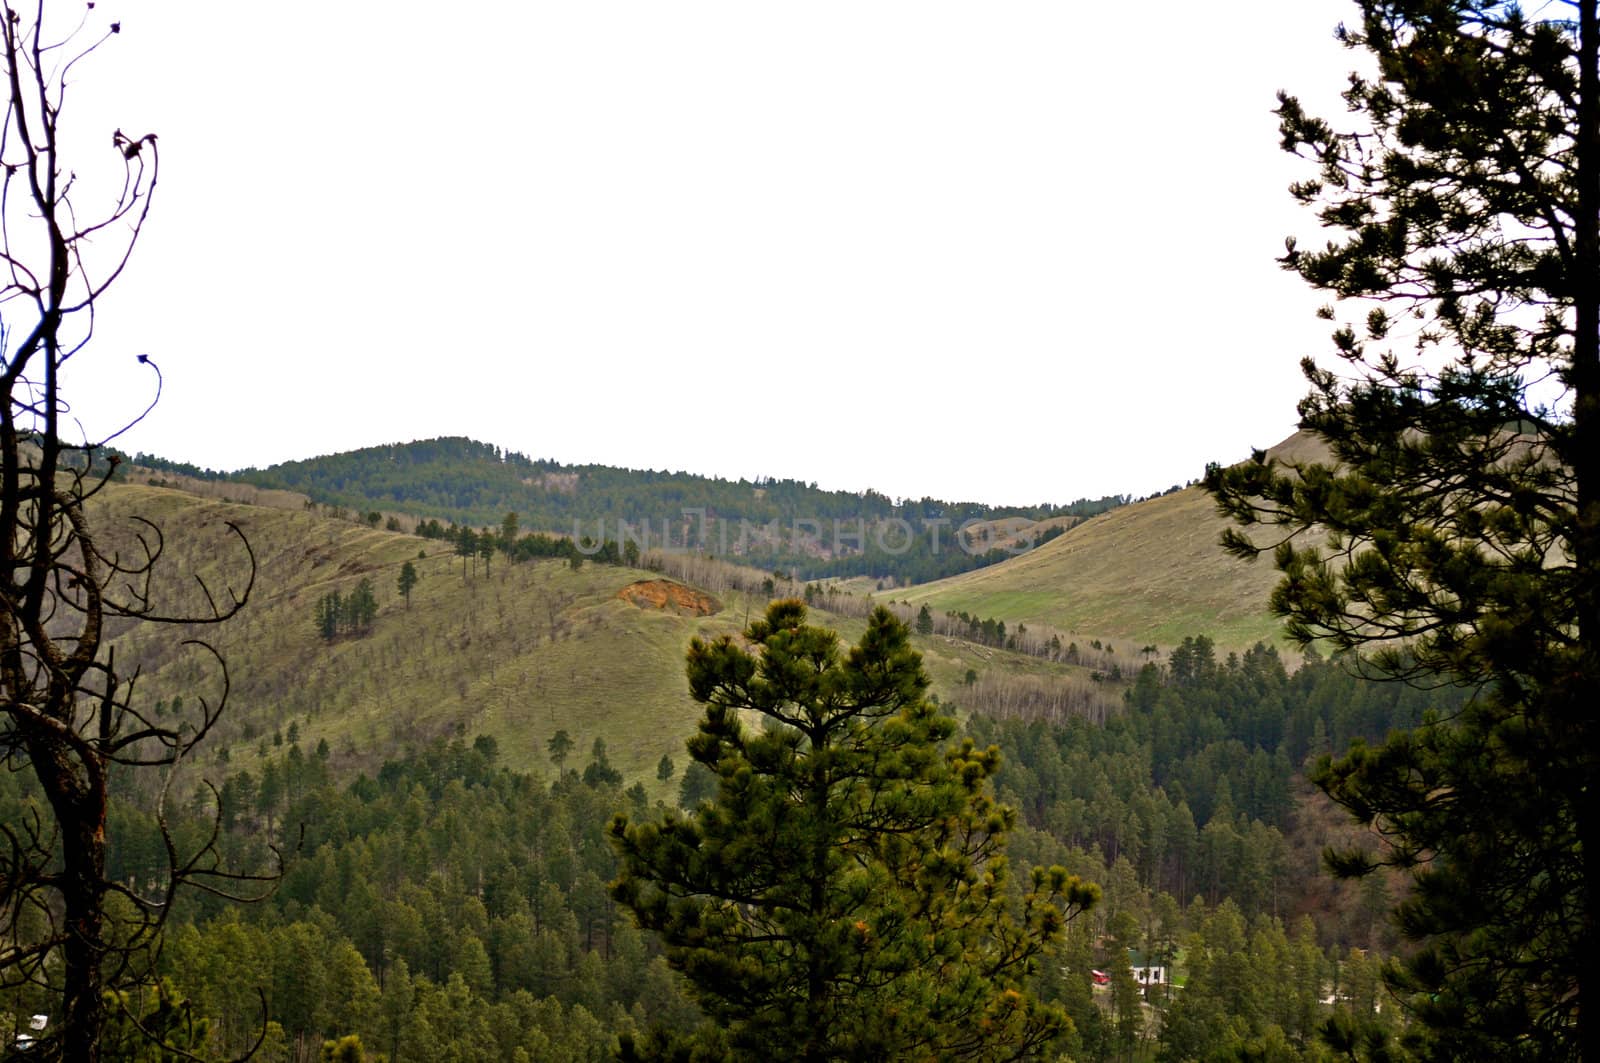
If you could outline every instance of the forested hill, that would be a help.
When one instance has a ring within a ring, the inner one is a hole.
[[[196,1036],[216,1059],[242,1056],[260,1034],[262,991],[270,1018],[259,1060],[310,1059],[313,1046],[351,1035],[396,1063],[448,1060],[613,1060],[617,1036],[655,1025],[687,1031],[700,1015],[655,938],[641,932],[604,887],[619,871],[604,825],[616,810],[649,815],[651,795],[581,743],[511,769],[503,743],[482,732],[422,741],[352,779],[326,744],[291,730],[283,743],[207,765],[218,787],[209,800],[176,803],[170,824],[181,839],[203,837],[216,819],[225,867],[271,870],[270,844],[294,854],[278,887],[262,904],[238,907],[197,891],[180,894],[158,965],[167,989],[205,1020]],[[1269,648],[1219,660],[1199,636],[1139,672],[1121,714],[1108,721],[968,717],[967,733],[1004,751],[998,791],[1022,814],[1009,851],[1016,867],[1058,863],[1102,885],[1102,903],[1078,919],[1028,987],[1067,1009],[1075,1028],[1060,1047],[1084,1063],[1251,1058],[1293,1063],[1328,1061],[1315,1032],[1325,1021],[1362,1022],[1373,1036],[1396,1033],[1404,1020],[1378,986],[1378,970],[1396,943],[1382,917],[1389,884],[1373,877],[1359,890],[1336,890],[1317,874],[1317,849],[1359,838],[1309,792],[1294,766],[1305,757],[1417,722],[1425,708],[1455,704],[1453,692],[1360,681],[1338,662],[1311,661],[1291,676]],[[119,774],[109,868],[120,882],[157,876],[164,850],[150,794],[140,799]],[[667,761],[652,785],[660,800],[689,808],[710,793]],[[27,776],[0,772],[0,822],[25,822]],[[1170,970],[1181,992],[1136,981],[1136,954]],[[677,764],[691,723],[673,724]]]
[[[1073,523],[1127,503],[1126,495],[1056,504],[1002,507],[934,499],[894,500],[878,492],[829,491],[795,479],[728,480],[689,473],[561,464],[464,438],[454,437],[380,446],[225,474],[140,453],[132,463],[150,470],[300,492],[322,505],[479,527],[499,527],[508,513],[515,513],[522,528],[605,540],[631,533],[649,546],[684,547],[802,571],[809,575],[892,577],[903,583],[933,579],[1001,560],[1040,542]],[[963,525],[973,526],[959,543],[954,536]]]

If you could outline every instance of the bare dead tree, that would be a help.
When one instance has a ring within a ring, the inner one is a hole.
[[[112,991],[145,984],[175,891],[187,885],[222,893],[237,891],[243,878],[224,871],[211,838],[195,852],[181,852],[166,824],[166,796],[180,763],[215,725],[226,701],[227,675],[223,659],[205,642],[194,643],[218,667],[220,693],[197,697],[180,720],[141,711],[134,698],[137,674],[120,674],[106,636],[107,621],[183,625],[221,623],[243,607],[254,581],[255,560],[243,535],[234,527],[240,551],[238,587],[200,588],[206,605],[197,616],[164,609],[158,591],[163,545],[161,528],[140,520],[132,551],[107,546],[86,514],[86,504],[107,487],[118,462],[106,445],[149,413],[149,407],[108,437],[65,439],[60,373],[93,339],[96,304],[124,270],[146,222],[159,170],[157,137],[108,131],[105,164],[122,168],[121,188],[97,209],[74,203],[76,175],[62,156],[58,128],[67,87],[77,66],[120,31],[118,22],[94,26],[93,3],[70,33],[52,38],[40,0],[29,13],[5,4],[0,22],[6,114],[0,133],[0,554],[0,756],[9,770],[24,773],[30,798],[17,821],[0,823],[0,990],[35,985],[59,999],[59,1019],[34,1053],[75,1061],[95,1061]],[[157,771],[163,779],[155,815],[167,850],[165,871],[152,883],[118,883],[107,878],[108,775],[120,767]],[[153,406],[160,393],[160,373],[145,354],[138,357],[151,368]]]

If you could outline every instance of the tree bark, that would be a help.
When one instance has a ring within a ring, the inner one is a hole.
[[[29,739],[29,754],[62,834],[60,889],[66,935],[62,948],[63,970],[62,1029],[62,1059],[70,1063],[95,1063],[99,1058],[99,1039],[104,1016],[102,979],[106,845],[106,798],[103,765],[93,761],[82,763],[58,736],[34,734]]]

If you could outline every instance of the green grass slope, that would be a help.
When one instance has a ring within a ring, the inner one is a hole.
[[[230,687],[226,713],[199,753],[198,769],[211,777],[252,766],[293,731],[307,754],[326,740],[334,771],[374,771],[387,757],[440,736],[493,736],[505,763],[522,770],[550,771],[545,742],[560,729],[576,742],[567,766],[584,766],[595,738],[604,738],[612,766],[661,797],[677,786],[656,781],[656,763],[667,753],[681,772],[689,760],[683,746],[701,714],[685,688],[684,653],[690,638],[737,633],[766,603],[732,592],[717,595],[721,610],[706,617],[638,606],[617,596],[624,587],[657,574],[625,568],[544,560],[514,565],[496,557],[486,577],[440,543],[292,508],[258,506],[146,485],[113,485],[93,514],[101,541],[135,557],[142,518],[163,529],[165,548],[152,602],[161,613],[198,615],[242,589],[249,563],[228,523],[244,532],[259,564],[248,605],[231,622],[211,627],[118,623],[111,630],[120,670],[140,669],[135,700],[147,709],[182,697],[184,718],[194,716],[201,697],[216,701],[223,675],[213,658],[184,639],[206,638],[225,661]],[[1059,694],[1058,703],[1109,702],[1121,693],[1109,686],[1086,693],[1086,671],[950,639],[918,638],[938,694],[956,704],[978,696]],[[345,594],[369,578],[381,607],[369,632],[323,641],[313,620],[317,600],[333,590]],[[853,640],[865,621],[818,611],[815,619]],[[398,571],[409,559],[421,575],[408,608],[397,590]],[[985,677],[985,687],[967,687],[968,670]]]
[[[336,768],[369,770],[406,746],[457,733],[494,736],[506,763],[527,771],[549,766],[544,744],[555,731],[565,728],[577,743],[568,765],[584,766],[595,737],[605,738],[611,763],[625,774],[652,781],[662,752],[684,764],[682,745],[699,714],[683,683],[683,651],[691,636],[733,632],[740,618],[728,611],[702,618],[643,608],[617,598],[617,591],[651,573],[586,564],[576,572],[563,561],[510,565],[497,558],[485,578],[480,561],[476,576],[438,543],[295,511],[247,506],[150,487],[119,486],[98,515],[118,538],[128,542],[135,513],[163,527],[167,549],[156,601],[163,611],[194,611],[205,604],[196,576],[206,580],[215,599],[227,601],[226,584],[241,585],[249,565],[225,527],[232,520],[244,531],[260,563],[254,591],[241,615],[216,628],[120,624],[115,642],[119,665],[141,667],[139,699],[145,706],[182,696],[190,715],[200,696],[215,698],[221,689],[221,672],[202,650],[182,647],[184,638],[208,638],[225,661],[231,686],[226,713],[203,755],[246,766],[293,725],[306,751],[326,739]],[[324,642],[312,623],[316,601],[331,591],[350,592],[363,577],[371,580],[381,607],[370,631]],[[396,587],[397,571],[410,559],[422,577],[407,608]]]
[[[1225,555],[1218,544],[1226,523],[1216,512],[1211,498],[1199,486],[1118,508],[1074,527],[1038,549],[990,567],[894,592],[895,598],[941,611],[962,612],[1089,635],[1171,646],[1187,635],[1207,634],[1223,647],[1240,648],[1281,637],[1281,623],[1267,612],[1266,602],[1278,576],[1268,557],[1249,564]],[[1303,460],[1322,457],[1315,443],[1298,433],[1269,451],[1280,459]]]

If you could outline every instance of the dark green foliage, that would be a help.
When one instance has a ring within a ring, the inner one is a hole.
[[[289,721],[280,752],[220,780],[225,854],[237,866],[260,866],[266,841],[306,838],[280,890],[265,906],[232,914],[211,900],[184,906],[168,945],[171,978],[210,1023],[216,1058],[242,1050],[256,1032],[258,984],[292,1045],[359,1035],[368,1055],[431,1062],[458,1051],[486,1058],[602,1058],[613,1039],[645,1026],[661,1028],[633,1042],[636,1055],[685,1041],[701,1019],[649,935],[639,934],[603,887],[618,869],[600,828],[617,807],[639,820],[650,814],[641,788],[589,787],[571,770],[550,786],[500,769],[497,744],[487,736],[425,747],[345,786],[333,785],[322,757],[292,757]],[[1282,863],[1282,761],[1314,748],[1316,733],[1379,738],[1395,724],[1413,724],[1430,696],[1402,685],[1365,683],[1323,660],[1287,676],[1267,650],[1217,660],[1207,679],[1178,684],[1157,665],[1138,677],[1125,710],[1101,726],[973,719],[968,729],[981,747],[993,741],[1004,750],[996,791],[1024,811],[1007,844],[1012,865],[1057,864],[1105,884],[1105,901],[1079,920],[1026,985],[1068,1011],[1078,1030],[1060,1046],[1074,1060],[1111,1063],[1132,1027],[1135,1008],[1109,1015],[1110,989],[1092,990],[1087,970],[1116,966],[1108,931],[1117,915],[1119,942],[1162,958],[1183,946],[1190,986],[1170,997],[1151,992],[1134,1056],[1149,1052],[1152,1039],[1172,1040],[1172,1058],[1227,1058],[1251,1045],[1273,1047],[1272,1059],[1326,1061],[1300,1033],[1342,1013],[1350,1025],[1394,1022],[1396,1012],[1377,984],[1377,962],[1348,950],[1375,941],[1356,912],[1319,916],[1318,929],[1341,960],[1319,966],[1325,993],[1338,991],[1340,1004],[1305,1013],[1298,927],[1285,925],[1314,869],[1307,860]],[[162,842],[150,814],[119,800],[107,832],[118,839],[110,871],[120,881],[143,880],[161,866]],[[14,774],[0,773],[0,821],[21,822]],[[705,779],[705,797],[715,797],[720,777],[693,759],[679,777]],[[1214,811],[1199,825],[1177,796],[1191,789]],[[1235,919],[1248,925],[1242,939],[1211,935]],[[1176,897],[1217,893],[1219,903],[1178,906]],[[173,821],[179,832],[205,828],[205,815]],[[715,1057],[717,1042],[691,1041]]]
[[[1392,1006],[1375,1013],[1370,999],[1357,999],[1348,991],[1354,983],[1347,972],[1339,972],[1317,945],[1315,927],[1303,917],[1288,934],[1280,923],[1260,917],[1247,921],[1230,901],[1206,915],[1186,940],[1187,982],[1168,1007],[1159,1038],[1161,1063],[1207,1060],[1326,1060],[1316,1048],[1320,1029],[1328,1021],[1351,1025],[1361,1019],[1380,1039],[1398,1028]],[[1320,1001],[1337,986],[1337,998],[1331,1009]],[[1356,955],[1353,963],[1370,963]]]
[[[107,994],[109,1020],[102,1034],[99,1047],[102,1058],[130,1063],[161,1063],[186,1058],[184,1054],[204,1051],[211,1024],[174,987],[170,979],[162,978],[149,985]]]
[[[129,998],[136,1014],[159,1019],[173,1044],[200,1044],[177,1037],[192,1024],[208,1058],[238,1058],[259,1032],[259,987],[281,1032],[264,1047],[265,1058],[303,1058],[326,1040],[354,1051],[353,1036],[370,1059],[380,1052],[395,1063],[505,1059],[603,1060],[636,1022],[683,1031],[697,1018],[658,949],[617,913],[603,885],[616,871],[615,857],[603,838],[607,817],[630,798],[614,786],[586,787],[570,772],[550,786],[497,767],[493,742],[434,743],[342,788],[332,784],[321,762],[285,753],[266,764],[282,795],[272,816],[235,806],[252,788],[244,772],[225,780],[222,789],[236,809],[219,846],[246,867],[267,860],[266,842],[299,842],[296,858],[271,899],[245,911],[199,894],[173,913],[163,954],[165,1010]],[[141,879],[164,847],[152,814],[137,814],[121,823],[112,870],[123,881]],[[168,812],[179,839],[208,827],[207,817]],[[13,813],[8,776],[0,776],[0,814]]]
[[[623,776],[610,764],[604,739],[598,736],[593,743],[591,761],[585,768],[582,774],[582,778],[585,784],[594,787],[620,785]]]
[[[370,579],[362,578],[346,601],[346,621],[349,628],[354,631],[364,631],[370,628],[375,619],[378,607]]]
[[[359,634],[369,630],[375,619],[378,608],[371,581],[364,577],[348,595],[342,595],[337,591],[332,591],[318,599],[314,608],[314,621],[321,638],[331,642],[341,634]]]
[[[1316,164],[1316,175],[1292,189],[1331,233],[1325,249],[1303,253],[1291,242],[1283,264],[1335,298],[1363,300],[1332,336],[1350,378],[1306,364],[1313,390],[1300,406],[1302,426],[1328,445],[1332,461],[1278,463],[1261,454],[1235,469],[1209,468],[1205,482],[1229,517],[1275,530],[1265,544],[1230,531],[1225,544],[1246,558],[1270,549],[1284,577],[1270,601],[1296,639],[1368,654],[1374,673],[1466,687],[1477,695],[1466,708],[1321,765],[1317,782],[1360,820],[1380,827],[1393,846],[1380,854],[1333,854],[1335,871],[1360,875],[1385,862],[1414,873],[1397,922],[1418,946],[1388,979],[1432,1035],[1413,1047],[1426,1058],[1600,1059],[1600,774],[1600,387],[1600,29],[1595,0],[1523,9],[1483,0],[1362,0],[1359,23],[1340,37],[1376,60],[1376,77],[1353,79],[1345,95],[1359,130],[1343,134],[1284,96],[1279,111],[1285,147]]]
[[[1092,904],[1099,892],[1059,868],[1036,869],[1020,901],[1008,890],[1003,845],[1014,815],[986,792],[999,755],[971,744],[949,745],[956,726],[924,697],[928,681],[903,625],[884,609],[874,613],[859,644],[842,653],[834,632],[807,625],[800,602],[777,602],[745,634],[761,652],[754,657],[730,638],[690,645],[689,689],[707,713],[688,750],[696,762],[717,773],[717,795],[686,814],[664,809],[661,819],[639,822],[617,816],[609,832],[624,865],[611,892],[644,926],[660,934],[711,1020],[737,1056],[792,1059],[1013,1058],[1038,1056],[1069,1027],[1064,1011],[1037,1001],[1024,987],[1042,949],[1060,938],[1067,919]],[[759,730],[741,721],[745,711],[763,718]]]
[[[1125,860],[1145,887],[1186,899],[1198,896],[1212,905],[1228,897],[1248,916],[1282,913],[1305,888],[1313,869],[1290,849],[1297,767],[1331,741],[1378,740],[1395,728],[1414,726],[1429,707],[1454,712],[1461,694],[1366,682],[1334,662],[1309,661],[1290,676],[1272,650],[1262,645],[1196,672],[1188,664],[1209,639],[1187,639],[1173,652],[1167,671],[1152,663],[1143,668],[1125,696],[1126,710],[1099,725],[1077,717],[1055,725],[1039,720],[972,718],[966,728],[977,741],[997,743],[1005,757],[996,787],[1020,808],[1027,823],[1074,849],[1097,852],[1108,865]],[[1329,933],[1365,946],[1377,943],[1364,913],[1348,912],[1326,926]]]
[[[319,634],[326,641],[333,641],[338,635],[343,615],[343,598],[336,590],[319,598],[315,606],[314,619]]]
[[[702,801],[716,796],[718,781],[716,773],[705,765],[695,760],[690,760],[679,783],[679,806],[685,809],[692,809]]]
[[[924,604],[918,612],[915,623],[916,633],[923,635],[932,635],[934,627],[932,615],[928,606]]]
[[[407,609],[409,609],[411,592],[419,581],[420,577],[414,564],[408,560],[402,566],[397,578],[397,588],[405,601]]]
[[[546,746],[551,760],[559,769],[563,764],[574,746],[573,740],[565,729],[559,729],[547,741]]]

